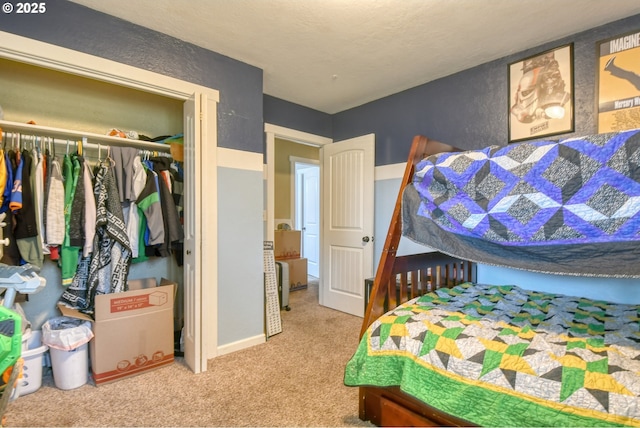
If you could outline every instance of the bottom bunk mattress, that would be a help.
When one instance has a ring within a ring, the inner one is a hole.
[[[348,386],[399,386],[401,390],[444,412],[478,425],[495,426],[640,426],[640,305],[622,305],[582,298],[525,290],[514,285],[500,286],[466,283],[450,289],[441,289],[408,302],[382,316],[370,326],[345,369],[344,383]]]

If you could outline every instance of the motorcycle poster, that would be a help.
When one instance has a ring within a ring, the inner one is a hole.
[[[572,132],[574,128],[573,71],[573,44],[568,44],[519,61],[509,64],[509,142],[513,142]]]

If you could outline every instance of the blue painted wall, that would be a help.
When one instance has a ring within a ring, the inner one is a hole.
[[[308,133],[331,138],[332,132],[332,119],[331,115],[290,102],[271,96],[265,94],[263,100],[264,122],[284,127],[303,131]]]

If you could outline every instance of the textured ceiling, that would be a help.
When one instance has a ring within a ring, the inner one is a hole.
[[[336,113],[453,73],[610,22],[640,13],[640,1],[635,0],[265,0],[71,0],[77,3],[169,35],[255,66],[264,71],[264,93],[327,113]]]

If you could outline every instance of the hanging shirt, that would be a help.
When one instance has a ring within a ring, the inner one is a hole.
[[[134,162],[137,155],[138,157],[138,149],[127,147],[111,147],[111,157],[113,161],[113,171],[121,202],[135,201],[136,199],[133,191],[135,175],[135,167]]]
[[[43,254],[49,254],[49,248],[45,241],[45,235],[46,235],[44,219],[44,197],[44,160],[42,154],[39,150],[33,149],[32,154],[34,160],[33,165],[34,173],[32,178],[33,188],[34,203],[38,228],[38,242],[42,250]]]
[[[93,249],[96,226],[96,203],[93,191],[92,182],[92,175],[89,166],[85,161],[83,165],[84,197],[85,202],[84,207],[84,236],[83,257],[87,257],[92,253]]]
[[[65,192],[60,163],[55,157],[51,162],[48,186],[47,204],[46,213],[46,241],[49,246],[58,246],[63,244],[65,233],[65,214],[64,210],[65,200]]]
[[[5,212],[9,210],[9,206],[13,187],[13,171],[12,164],[9,158],[9,153],[5,151],[4,156],[4,166],[6,170],[7,177],[6,182],[3,193],[3,200],[0,212]]]
[[[13,184],[11,192],[9,207],[14,213],[22,208],[22,191],[23,187],[22,182],[22,173],[24,165],[24,158],[20,157],[14,176]]]
[[[10,186],[13,184],[7,182],[8,178],[8,174],[7,167],[5,163],[5,154],[4,150],[0,149],[0,206],[4,205],[3,204],[4,196],[4,190],[7,185]]]
[[[134,198],[127,208],[127,213],[125,216],[127,227],[127,234],[131,243],[132,256],[134,259],[138,257],[139,253],[139,239],[140,215],[136,201],[142,192],[146,184],[146,172],[139,155],[135,155],[133,162],[133,177],[131,185],[132,191],[132,197]]]

